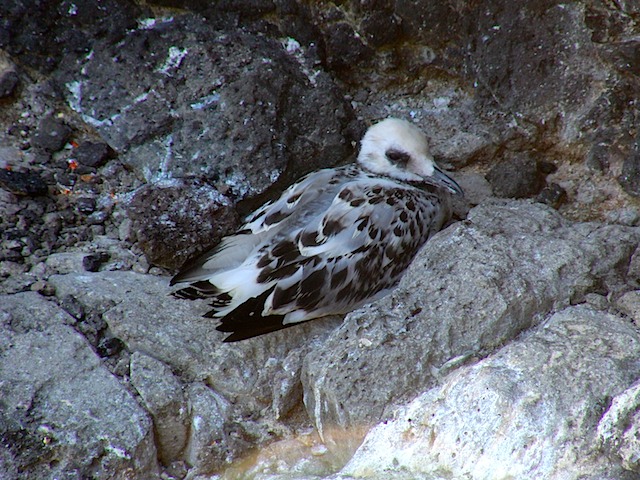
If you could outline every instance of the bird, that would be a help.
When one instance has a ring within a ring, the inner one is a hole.
[[[355,162],[344,166],[323,169],[307,174],[283,192],[279,198],[264,204],[246,218],[243,226],[234,234],[224,237],[216,247],[186,263],[170,281],[170,285],[180,287],[172,294],[179,298],[209,300],[212,309],[203,316],[220,321],[216,329],[228,334],[223,342],[236,342],[293,326],[320,317],[347,313],[388,294],[397,284],[420,248],[452,218],[452,195],[464,196],[461,187],[438,167],[429,151],[426,135],[414,123],[398,118],[387,118],[369,127],[361,141],[361,147]]]

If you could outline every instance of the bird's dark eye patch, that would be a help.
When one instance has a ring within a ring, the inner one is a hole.
[[[405,165],[409,162],[410,158],[409,154],[400,150],[390,149],[385,152],[387,159],[393,163],[401,166]]]

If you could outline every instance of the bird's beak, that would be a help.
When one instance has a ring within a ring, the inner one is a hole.
[[[434,165],[434,172],[431,178],[436,185],[446,188],[449,192],[457,195],[464,196],[464,193],[461,187],[451,178],[442,171],[439,167]]]

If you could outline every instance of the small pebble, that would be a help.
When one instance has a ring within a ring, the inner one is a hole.
[[[12,70],[6,70],[0,73],[0,98],[5,98],[10,96],[14,93],[16,88],[18,84],[19,78],[16,72]]]
[[[57,182],[61,185],[67,187],[73,187],[77,180],[77,175],[73,173],[63,172],[57,172],[55,176]]]
[[[84,142],[79,146],[75,152],[75,155],[78,162],[85,166],[96,168],[103,166],[113,154],[113,150],[105,143]]]
[[[619,183],[627,194],[634,197],[640,197],[640,148],[636,148],[632,152],[623,162],[622,171],[621,175],[617,178]]]
[[[94,237],[97,236],[101,236],[105,234],[105,229],[104,225],[97,224],[99,225],[91,225],[90,228],[91,233]]]
[[[124,344],[121,340],[108,334],[99,339],[98,344],[96,348],[98,354],[102,357],[110,357],[116,355],[123,350]]]
[[[138,261],[134,264],[132,268],[134,272],[147,274],[150,268],[150,265],[148,261],[144,255],[143,255],[139,257]]]
[[[72,132],[70,128],[60,120],[50,115],[41,120],[30,142],[35,146],[51,152],[55,152],[61,150],[67,142]]]
[[[600,172],[606,171],[609,167],[610,162],[609,159],[610,155],[609,151],[611,147],[605,142],[601,142],[594,145],[590,150],[586,157],[586,166],[592,170]]]
[[[563,204],[567,197],[565,189],[559,185],[555,183],[550,183],[540,192],[536,198],[536,201],[546,204],[550,206],[555,209],[559,208]]]
[[[109,215],[107,211],[101,210],[94,212],[87,216],[86,221],[89,225],[102,225],[107,219]]]
[[[86,255],[82,260],[83,266],[86,271],[91,272],[97,272],[100,268],[101,265],[109,259],[109,255],[105,252],[97,252],[99,253],[90,254]]]
[[[80,197],[77,201],[77,208],[79,212],[85,214],[89,214],[95,211],[96,205],[96,199],[89,197]]]
[[[609,304],[607,297],[603,295],[595,293],[589,293],[585,295],[585,302],[590,305],[598,309],[602,310],[606,310]]]
[[[39,280],[35,282],[30,286],[31,291],[37,292],[44,296],[51,296],[55,295],[55,289],[52,285],[47,282],[43,280]]]
[[[322,444],[316,444],[318,445],[314,445],[311,449],[311,454],[314,456],[321,456],[326,454],[328,450],[326,446]]]

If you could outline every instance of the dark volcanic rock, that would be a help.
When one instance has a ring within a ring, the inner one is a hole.
[[[325,36],[327,55],[327,61],[329,68],[339,70],[353,67],[355,65],[360,65],[364,62],[370,60],[373,55],[373,50],[364,43],[353,27],[346,22],[337,22],[326,27]]]
[[[88,53],[94,40],[106,37],[116,39],[128,29],[135,28],[136,18],[142,11],[139,6],[125,0],[110,0],[75,2],[67,0],[56,2],[50,2],[38,0],[7,0],[0,2],[0,46],[29,66],[48,73],[55,68],[58,63],[66,57]]]
[[[349,108],[328,76],[304,62],[295,43],[286,49],[280,43],[265,37],[237,31],[229,32],[215,30],[197,16],[188,15],[131,32],[119,45],[103,42],[90,58],[62,75],[71,105],[94,125],[106,141],[119,152],[124,152],[121,159],[148,181],[155,181],[166,175],[203,177],[238,199],[261,193],[277,180],[288,183],[308,171],[339,162],[351,153],[350,122]]]
[[[237,220],[230,201],[214,188],[200,181],[177,181],[146,185],[138,190],[128,204],[128,214],[133,223],[132,228],[136,233],[138,242],[151,263],[173,269],[179,267],[190,257],[215,243],[235,226]]]
[[[576,3],[565,5],[556,0],[546,0],[538,2],[514,2],[506,0],[491,1],[491,9],[483,5],[470,12],[475,25],[471,40],[470,66],[481,86],[481,92],[488,96],[493,105],[497,102],[506,111],[525,111],[529,114],[550,116],[573,104],[584,101],[600,78],[594,78],[600,74],[596,68],[597,56],[590,41],[590,33],[582,20],[582,7]],[[563,65],[574,64],[578,56],[583,63],[580,69],[566,69]],[[518,42],[513,40],[517,31]]]
[[[89,197],[79,197],[76,203],[78,211],[84,214],[90,214],[95,210],[96,206],[96,199]]]
[[[53,152],[60,150],[67,142],[72,132],[70,128],[62,121],[50,115],[45,117],[40,121],[33,137],[31,141],[33,145],[48,151]]]
[[[12,70],[7,70],[0,72],[0,98],[8,97],[12,95],[17,85],[19,80],[18,76],[16,72]]]
[[[114,153],[107,143],[101,142],[93,143],[95,142],[84,142],[76,149],[75,154],[76,160],[81,164],[89,167],[93,167],[97,168],[103,166]]]
[[[637,144],[631,154],[624,161],[621,175],[618,178],[619,183],[628,194],[635,197],[640,197],[640,149]]]
[[[20,172],[3,169],[0,169],[0,187],[16,195],[35,196],[47,194],[47,186],[39,174],[33,171]]]
[[[87,255],[82,258],[82,263],[85,270],[91,272],[95,272],[99,270],[101,264],[102,264],[108,260],[109,256],[106,252],[100,252],[96,253]]]
[[[508,161],[504,161],[492,168],[486,176],[493,190],[494,194],[501,197],[518,198],[525,198],[536,194],[541,190],[544,185],[545,172],[540,167],[540,163],[526,154]]]

